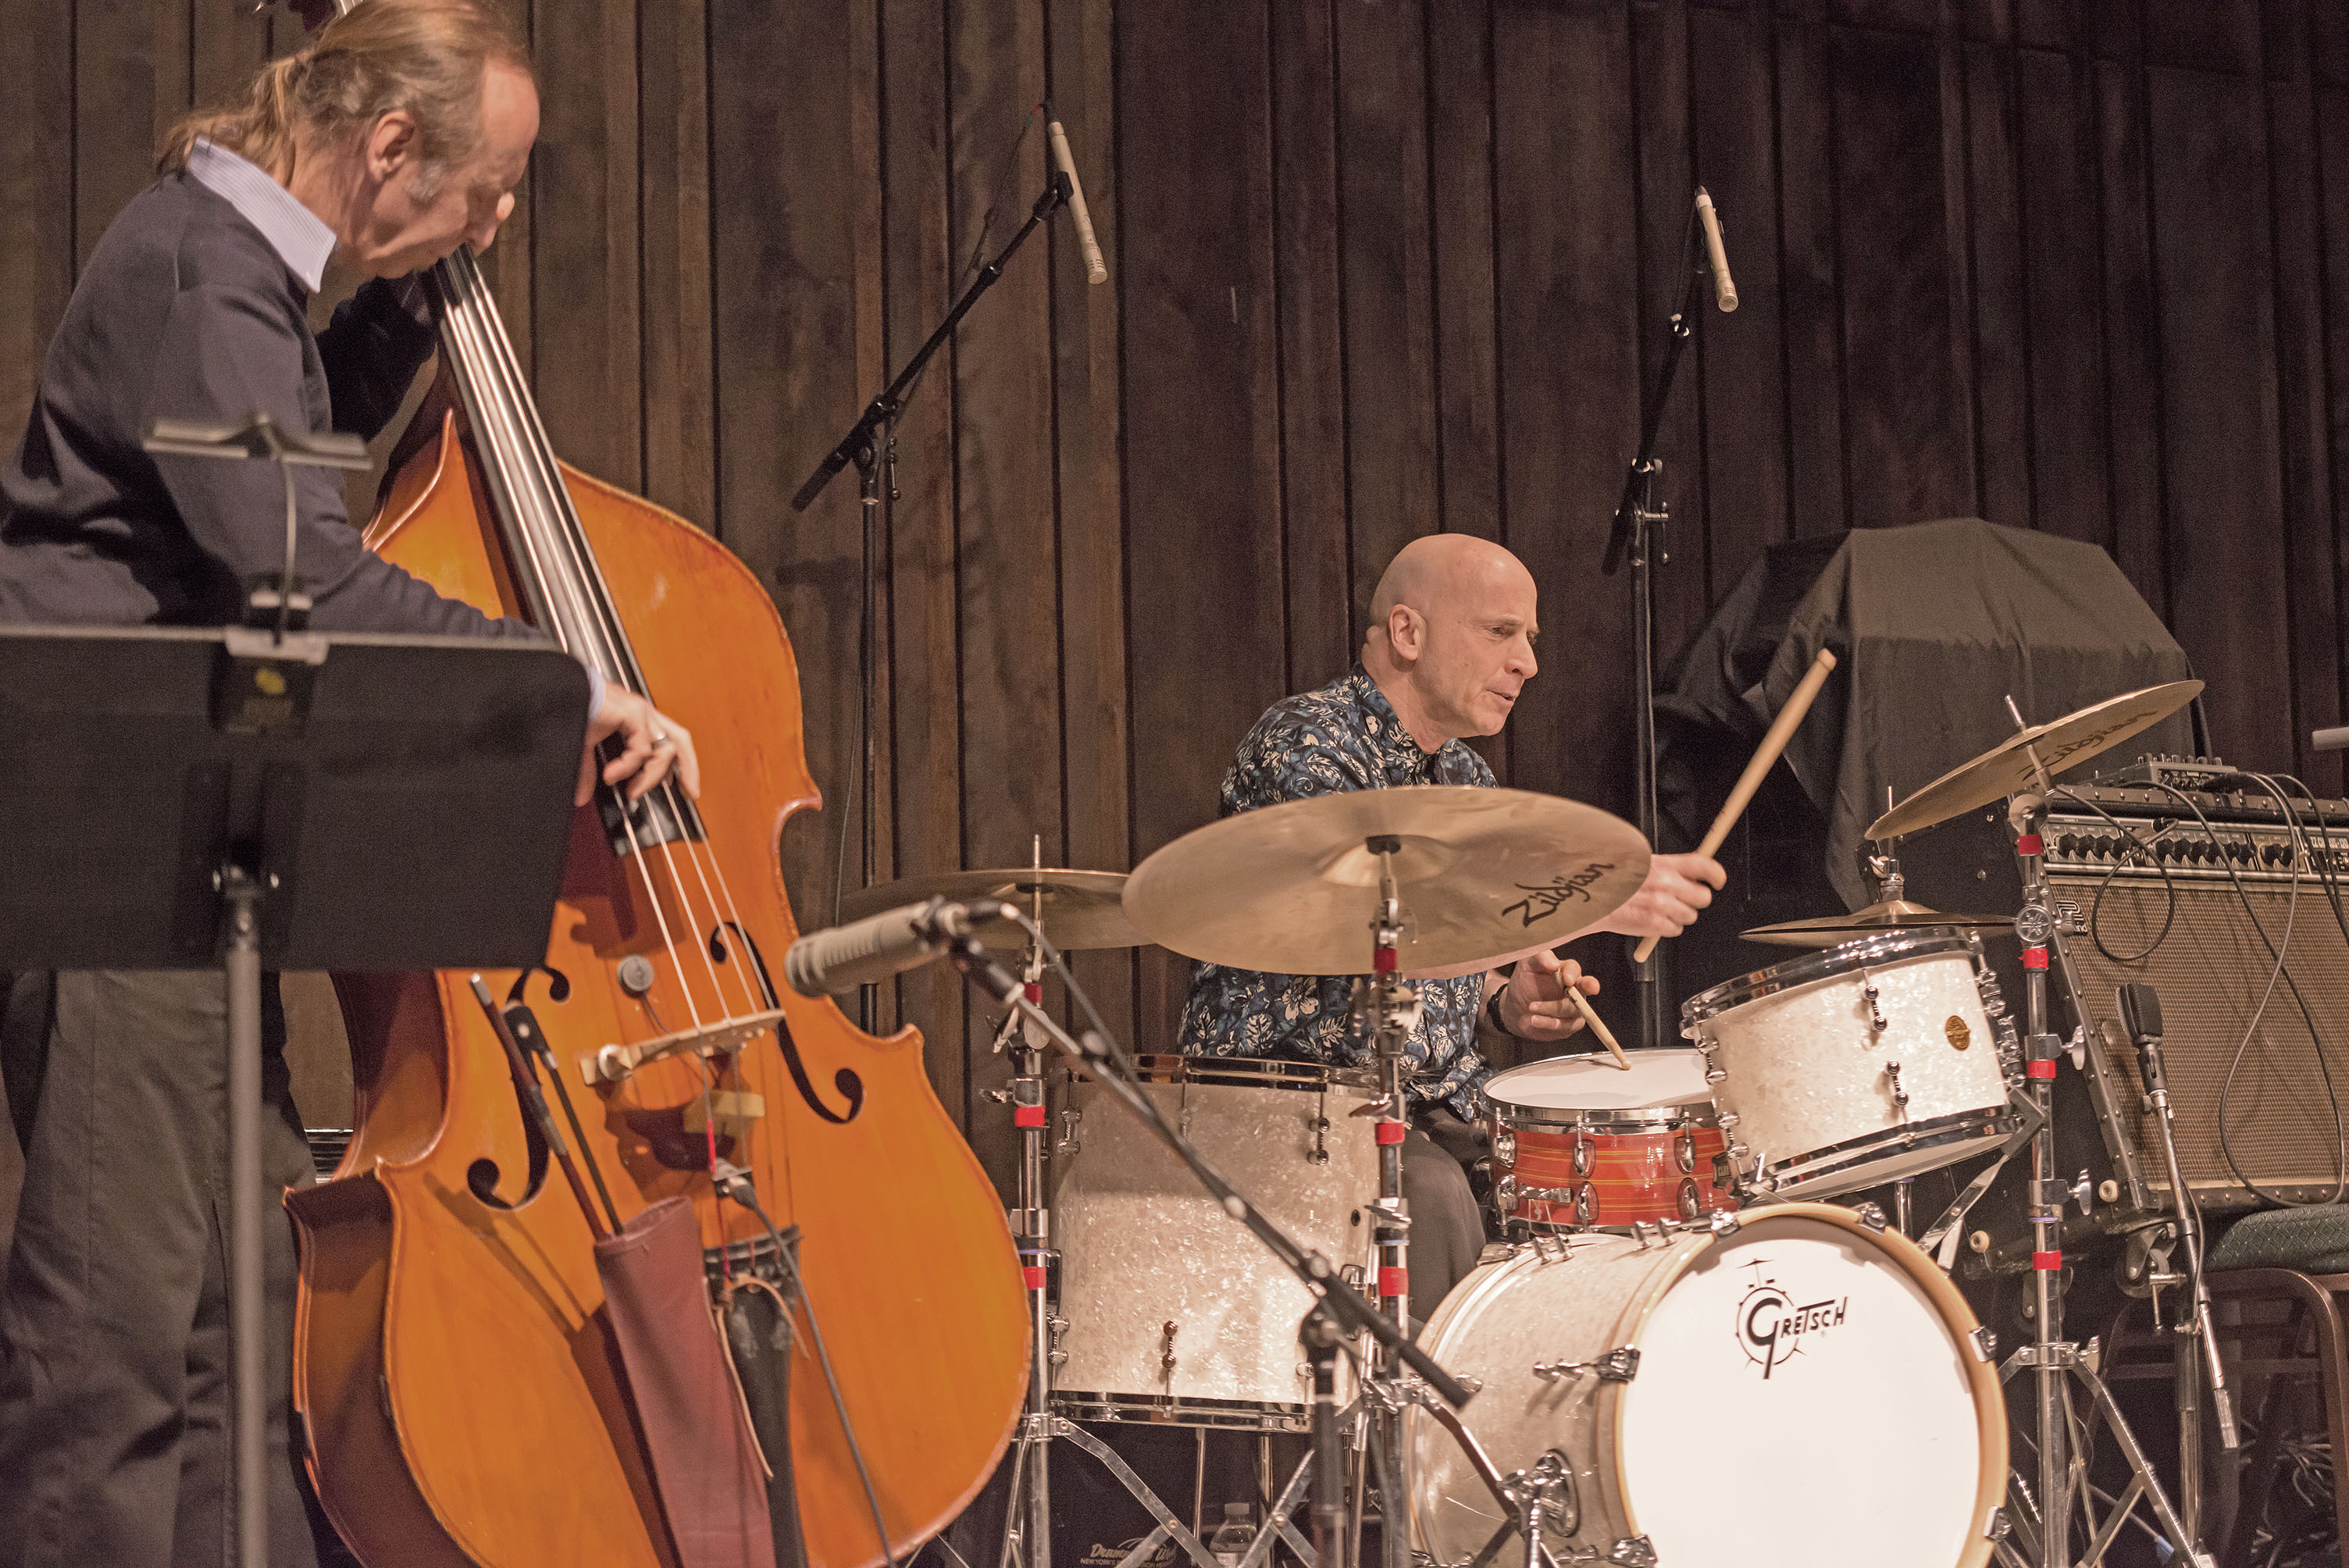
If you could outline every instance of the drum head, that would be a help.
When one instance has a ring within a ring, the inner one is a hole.
[[[1712,1099],[1713,1092],[1705,1080],[1703,1054],[1693,1048],[1676,1047],[1627,1051],[1630,1070],[1622,1070],[1605,1056],[1557,1058],[1526,1064],[1493,1076],[1483,1088],[1486,1098],[1506,1112],[1513,1105],[1542,1109],[1619,1110],[1640,1108],[1672,1106]]]
[[[1753,1568],[1944,1568],[1968,1560],[1983,1511],[1985,1429],[1971,1354],[1948,1312],[1883,1247],[1861,1233],[1805,1216],[1760,1217],[1696,1259],[1654,1305],[1638,1336],[1641,1357],[1636,1378],[1621,1387],[1618,1435],[1624,1502],[1663,1564],[1742,1564]]]

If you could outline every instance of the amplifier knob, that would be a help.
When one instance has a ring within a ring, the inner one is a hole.
[[[2083,843],[2082,836],[2065,832],[2057,838],[2056,846],[2058,854],[2065,858],[2072,858],[2079,851]]]
[[[2282,864],[2290,859],[2290,851],[2286,846],[2271,842],[2261,847],[2260,853],[2262,861],[2271,864]]]

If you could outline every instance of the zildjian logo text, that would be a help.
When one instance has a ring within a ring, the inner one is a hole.
[[[1593,862],[1569,876],[1557,877],[1547,884],[1515,884],[1528,896],[1502,909],[1502,915],[1521,914],[1521,923],[1525,928],[1550,916],[1571,899],[1589,903],[1588,887],[1617,868],[1612,862]]]

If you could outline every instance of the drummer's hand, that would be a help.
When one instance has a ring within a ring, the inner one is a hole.
[[[1711,857],[1693,854],[1658,854],[1651,857],[1650,867],[1641,887],[1601,924],[1603,929],[1629,936],[1678,936],[1712,901],[1713,891],[1725,887],[1726,874],[1723,867]]]
[[[1564,1039],[1584,1027],[1583,1017],[1567,995],[1569,987],[1588,995],[1597,995],[1601,985],[1596,977],[1584,975],[1576,960],[1559,958],[1552,952],[1539,952],[1520,962],[1500,996],[1497,1011],[1509,1032],[1524,1039],[1548,1043]]]
[[[614,786],[627,780],[626,799],[638,799],[674,775],[690,797],[699,798],[698,760],[689,733],[674,719],[657,712],[647,698],[607,681],[602,701],[586,732],[574,802],[584,807],[593,796],[596,777],[596,748],[600,742],[617,734],[625,746],[601,770],[602,782]]]

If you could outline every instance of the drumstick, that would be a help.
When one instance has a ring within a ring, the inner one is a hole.
[[[1787,744],[1837,662],[1831,651],[1823,647],[1774,721],[1695,852],[1707,858],[1714,854]],[[1634,964],[1646,962],[1661,939],[1653,935],[1644,938],[1632,954]]]
[[[1612,1056],[1612,1065],[1622,1070],[1630,1070],[1630,1065],[1621,1047],[1605,1023],[1588,1003],[1578,986],[1568,985],[1568,994],[1584,1020]]]

